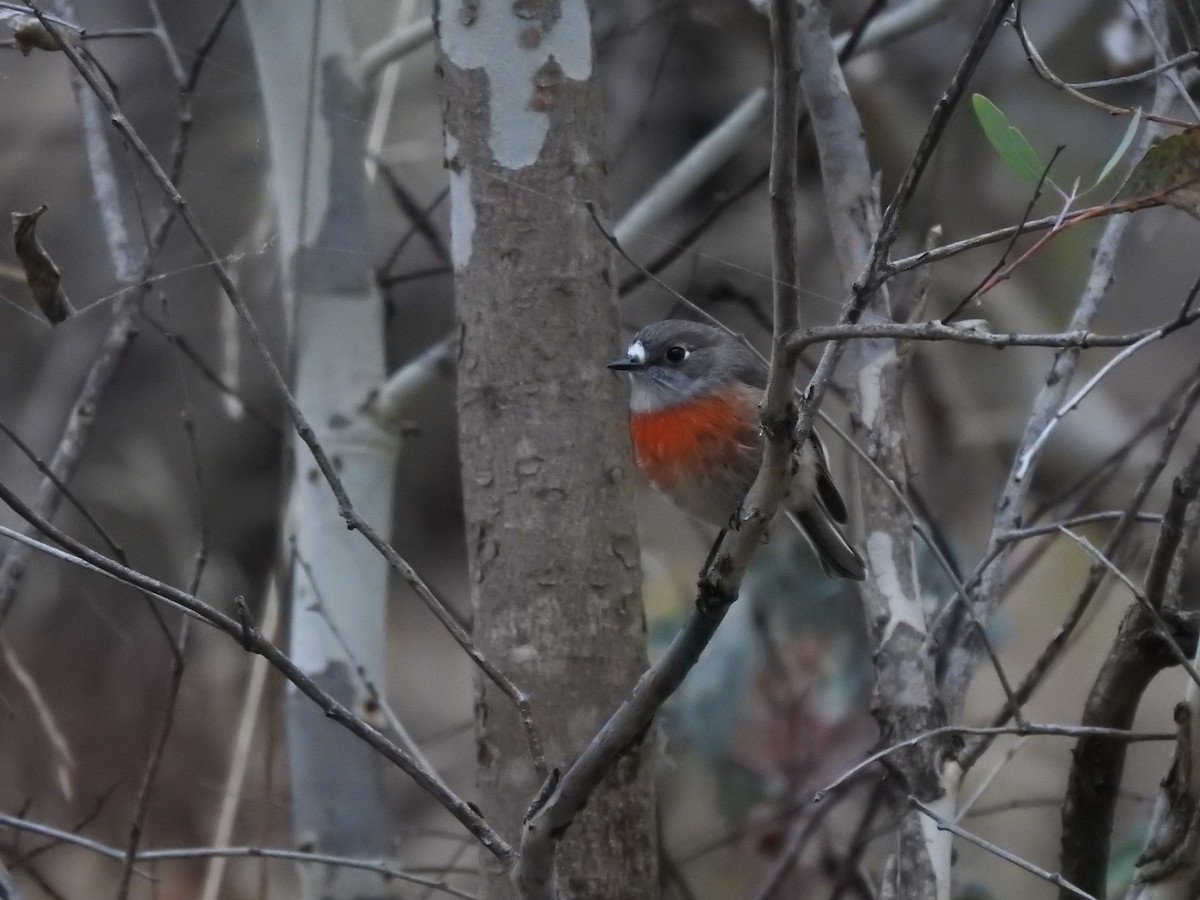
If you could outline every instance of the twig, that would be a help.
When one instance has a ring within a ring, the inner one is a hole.
[[[1174,734],[1156,733],[1139,733],[1126,730],[1101,727],[1027,723],[1024,727],[1014,726],[971,726],[953,725],[941,726],[911,737],[893,744],[872,754],[840,775],[813,795],[813,802],[820,801],[831,791],[839,787],[868,767],[902,750],[939,737],[968,735],[993,737],[1001,735],[1065,737],[1076,737],[1087,735],[1127,742],[1139,742],[1173,740]]]
[[[1087,104],[1103,110],[1111,115],[1132,116],[1135,110],[1106,103],[1086,94],[1081,90],[1059,78],[1046,64],[1029,37],[1021,21],[1019,5],[1014,28],[1034,72],[1048,84]],[[1144,113],[1148,120],[1181,128],[1190,127],[1191,123],[1168,116],[1160,112]],[[1164,73],[1173,70],[1173,65],[1156,66],[1156,73]]]
[[[1119,567],[1084,536],[1064,528],[1060,531],[1081,547],[1097,562],[1114,575],[1130,590],[1138,604],[1146,611],[1162,639],[1174,654],[1176,661],[1184,670],[1196,685],[1200,688],[1200,672],[1192,665],[1191,656],[1183,651],[1161,613],[1147,597]]]
[[[1090,82],[1081,82],[1067,83],[1068,87],[1077,91],[1099,89],[1135,83],[1147,79],[1167,70],[1180,68],[1194,61],[1200,60],[1200,49],[1193,49],[1153,67],[1133,74],[1108,78]]]
[[[77,820],[70,830],[77,834],[97,819],[102,813],[120,785],[122,780],[118,779],[112,783],[96,797],[91,809]],[[11,862],[11,868],[16,869],[27,866],[38,857],[50,851],[60,845],[56,840],[37,846],[14,856]],[[24,815],[25,809],[18,814]]]
[[[409,585],[472,660],[515,705],[526,730],[535,759],[540,755],[540,744],[528,697],[486,657],[440,599],[409,564],[353,507],[340,477],[299,406],[240,292],[232,280],[227,268],[181,194],[125,116],[108,87],[90,68],[75,49],[66,42],[33,1],[28,0],[29,7],[55,38],[65,54],[99,98],[113,125],[150,172],[201,250],[220,285],[245,325],[251,342],[270,378],[286,405],[297,434],[312,454],[318,468],[333,492],[339,512],[349,528],[359,531]]]
[[[53,839],[57,843],[78,846],[113,860],[123,861],[125,856],[124,851],[74,833],[0,812],[0,826]],[[140,871],[137,873],[143,877],[150,878],[146,873]]]
[[[845,855],[839,864],[837,874],[829,900],[841,900],[844,893],[859,876],[859,866],[870,840],[870,828],[886,796],[887,786],[881,779],[873,785],[871,793],[850,841]],[[868,898],[873,898],[874,894],[868,894]]]
[[[1112,451],[1094,467],[1053,495],[1040,501],[1028,515],[1027,521],[1036,522],[1044,518],[1052,509],[1065,508],[1064,518],[1060,520],[1070,528],[1103,518],[1119,521],[1124,518],[1125,511],[1117,510],[1110,513],[1096,513],[1094,519],[1088,514],[1071,514],[1077,510],[1084,509],[1096,494],[1115,479],[1121,467],[1144,438],[1168,422],[1195,376],[1189,374],[1159,399],[1157,408]],[[1043,539],[1029,552],[1024,553],[1011,569],[1005,590],[1006,594],[1011,592],[1033,568],[1053,543]],[[1058,533],[1054,523],[1017,529],[1004,539],[1023,540],[1026,532],[1030,535]],[[1140,523],[1160,521],[1161,516],[1149,513],[1136,512],[1133,521]],[[1193,286],[1194,291],[1200,285],[1199,279]]]
[[[1018,480],[1025,477],[1033,460],[1037,455],[1055,427],[1064,417],[1077,407],[1102,379],[1120,364],[1146,345],[1163,337],[1161,330],[1146,335],[1120,352],[1103,366],[1069,399],[1058,409],[1042,431],[1024,451],[1018,459],[1014,476]]]
[[[1057,533],[1063,528],[1076,528],[1083,525],[1101,522],[1119,520],[1127,514],[1125,510],[1113,510],[1078,515],[1059,520],[1038,525],[1015,529],[1000,536],[1002,542],[1022,541],[1041,536]],[[1133,516],[1133,520],[1140,523],[1153,524],[1159,523],[1163,520],[1160,514],[1138,512]]]
[[[866,301],[876,275],[882,271],[884,262],[898,234],[901,214],[907,207],[943,133],[981,59],[1007,14],[1013,0],[991,0],[969,47],[934,110],[921,141],[898,187],[894,198],[885,210],[872,248],[870,261],[856,285],[856,291],[849,312],[859,309]]]
[[[139,270],[137,256],[122,207],[111,149],[108,145],[101,102],[88,89],[79,73],[72,73],[71,84],[80,111],[84,132],[84,141],[104,235],[119,285],[126,286],[134,284]],[[71,19],[78,19],[73,0],[55,0],[57,6],[64,16]],[[42,23],[54,39],[61,39],[56,26],[43,19]],[[71,50],[79,54],[72,45]]]
[[[991,768],[973,787],[972,793],[959,803],[954,816],[954,822],[960,821],[968,815],[976,803],[987,791],[998,776],[1012,761],[1028,743],[1030,737],[1022,736],[1007,749],[1001,758]],[[1121,742],[1110,742],[1115,744],[1126,745]]]
[[[117,893],[118,900],[126,900],[130,891],[135,860],[141,841],[157,776],[173,730],[178,699],[184,673],[190,621],[185,616],[181,621],[177,638],[164,629],[164,638],[173,657],[161,726],[143,772],[134,806],[126,850],[126,856]],[[207,560],[209,541],[209,524],[204,502],[206,494],[202,465],[195,430],[195,416],[180,353],[176,348],[174,357],[182,394],[181,415],[194,477],[199,518],[199,544],[188,592],[194,596],[198,593]],[[185,77],[156,0],[148,0],[150,10],[181,89]],[[175,348],[174,332],[170,328],[170,310],[164,293],[161,300],[169,343]]]
[[[1025,346],[1080,350],[1098,347],[1128,347],[1148,339],[1159,339],[1195,323],[1200,316],[1195,310],[1154,327],[1122,334],[1102,334],[1085,329],[1071,329],[1061,332],[1041,334],[1015,333],[993,333],[983,325],[966,322],[950,325],[936,320],[916,323],[846,324],[810,327],[796,332],[788,337],[787,345],[790,352],[797,353],[811,345],[823,342],[888,338],[910,341],[948,341],[1000,348]]]
[[[267,682],[268,664],[263,656],[252,657],[250,671],[229,757],[229,768],[221,793],[221,801],[212,835],[212,846],[221,847],[228,844],[243,791],[253,745],[252,740],[257,723]],[[267,588],[262,627],[264,638],[274,641],[279,623],[280,595],[277,578],[272,577]],[[201,900],[217,900],[225,870],[225,857],[212,859],[206,870],[204,884],[200,896]]]
[[[96,532],[99,537],[115,558],[123,559],[125,555],[122,547],[116,543],[112,536],[99,522],[79,499],[74,494],[66,483],[62,481],[50,466],[34,453],[32,449],[6,424],[0,419],[0,432],[4,433],[57,490]]]
[[[1156,408],[1111,452],[1092,469],[1039,502],[1030,515],[1030,521],[1038,521],[1047,515],[1049,511],[1072,504],[1071,508],[1079,509],[1115,478],[1121,467],[1132,455],[1138,444],[1148,436],[1167,424],[1171,419],[1180,401],[1195,378],[1194,374],[1189,373],[1158,399]],[[1196,280],[1192,289],[1200,288],[1200,279]]]
[[[232,400],[244,414],[275,436],[283,436],[283,430],[273,422],[268,414],[258,409],[236,388],[221,377],[203,358],[194,346],[183,335],[175,334],[173,338],[174,345],[194,367],[199,374],[222,394]],[[148,323],[163,336],[167,336],[166,326],[144,310],[139,313],[142,320]]]
[[[1052,168],[1061,153],[1065,148],[1059,145],[1043,169],[1024,210],[1021,219],[995,265],[980,282],[978,286],[959,301],[943,318],[944,323],[953,321],[961,311],[990,288],[1005,267],[1008,256],[1012,251],[1029,220],[1034,206],[1040,198]],[[1062,227],[1057,223],[1046,237],[1047,239]],[[1069,210],[1065,210],[1058,215],[1060,219]]]
[[[1164,3],[1158,3],[1153,0],[1127,0],[1127,6],[1143,29],[1146,37],[1153,47],[1156,58],[1161,62],[1169,61],[1169,45],[1172,39],[1170,19],[1171,15]],[[1191,97],[1189,89],[1184,84],[1175,66],[1164,66],[1160,73],[1159,83],[1168,83],[1174,87],[1180,101],[1187,106],[1193,117],[1193,121],[1185,123],[1184,128],[1193,127],[1196,119],[1200,119],[1200,110]]]
[[[142,774],[131,820],[121,876],[116,896],[120,900],[126,900],[129,894],[136,860],[155,783],[174,725],[177,702],[184,672],[184,652],[186,647],[190,621],[184,616],[178,638],[171,646],[173,657],[162,721],[152,749]]]
[[[977,603],[990,615],[998,601],[1006,563],[1014,545],[1000,543],[1000,536],[1018,526],[1030,486],[1028,477],[1023,477],[1030,463],[1014,464],[998,504],[985,557],[988,561],[980,565]],[[1109,220],[1093,256],[1092,268],[1070,324],[1072,329],[1089,328],[1110,285],[1124,229],[1122,218]],[[1028,447],[1036,441],[1063,402],[1080,355],[1078,349],[1059,352],[1033,405],[1015,460],[1022,460]],[[1105,567],[1095,563],[1068,617],[1016,690],[1022,702],[1036,689],[1062,650],[1103,581]],[[1200,382],[1196,383],[1185,399],[1164,440],[1163,451],[1135,493],[1126,516],[1118,522],[1101,555],[1107,559],[1123,540],[1152,485],[1166,464],[1166,456],[1200,396]],[[978,649],[951,639],[952,649],[943,681],[944,694],[951,709],[960,710]],[[1133,155],[1139,159],[1151,145],[1157,129],[1147,123]],[[1171,101],[1165,85],[1161,81],[1156,85],[1153,110],[1162,112]],[[965,768],[978,758],[988,742],[984,738],[959,756]],[[1187,316],[1191,303],[1190,299],[1180,308],[1180,316]],[[1007,708],[992,721],[997,724],[1006,720]]]
[[[884,264],[880,270],[879,279],[886,280],[917,267],[940,261],[965,252],[1025,234],[1107,216],[1131,212],[1164,205],[1162,200],[1155,198],[1147,198],[1133,203],[1110,203],[1075,211],[1064,216],[1059,213],[1013,226],[1008,226],[928,250]]]
[[[422,232],[422,222],[429,222],[429,218],[434,211],[449,195],[449,187],[442,189],[432,201],[420,211],[418,218],[410,221],[409,229],[396,243],[385,262],[379,269],[378,277],[381,287],[389,287],[392,270],[397,263],[404,249],[413,238]]]
[[[138,862],[206,859],[216,857],[250,859],[275,859],[345,868],[376,873],[385,877],[436,889],[463,900],[477,900],[476,895],[460,891],[443,882],[422,877],[384,863],[353,857],[309,853],[281,848],[257,847],[193,847],[141,851],[136,858]],[[120,861],[124,859],[124,851],[76,834],[22,818],[0,813],[0,826],[37,835],[82,848],[109,859]],[[140,876],[147,878],[152,877],[139,871]]]
[[[52,707],[35,678],[24,665],[6,636],[0,633],[0,657],[18,684],[25,693],[34,711],[36,720],[44,733],[57,760],[58,786],[67,800],[74,799],[74,774],[77,764],[69,742],[55,715]]]
[[[451,265],[450,252],[440,234],[430,221],[428,210],[423,210],[401,183],[389,166],[381,166],[380,170],[394,201],[399,209],[408,219],[416,233],[420,235],[441,262],[446,265]],[[385,266],[385,272],[389,268]]]
[[[354,671],[366,695],[378,708],[396,740],[418,763],[430,771],[437,771],[394,710],[375,682],[371,679],[366,669],[355,656],[352,648],[334,619],[329,613],[325,599],[308,561],[301,556],[293,537],[291,549],[291,558],[302,571],[315,599],[313,607],[322,619],[342,651],[344,658],[353,663]]]
[[[400,28],[390,35],[365,49],[358,62],[360,80],[369,81],[378,75],[387,65],[400,59],[431,41],[434,36],[434,25],[431,17],[425,17]]]
[[[947,831],[970,842],[1007,861],[1085,900],[1098,900],[1094,896],[1073,885],[1060,875],[1044,869],[946,820],[915,798],[910,796],[909,802],[913,807],[932,820],[939,830]]]
[[[94,551],[62,532],[27,506],[4,484],[0,482],[0,498],[23,518],[67,551],[42,543],[1,525],[0,534],[61,560],[105,575],[116,581],[132,585],[163,600],[227,634],[240,645],[248,643],[250,651],[263,656],[331,719],[363,740],[416,781],[418,785],[429,793],[478,839],[485,848],[504,863],[512,863],[517,853],[471,805],[459,797],[433,774],[424,769],[409,755],[323,690],[274,644],[254,628],[247,635],[241,622],[187,593],[120,564]]]
[[[797,863],[807,843],[816,832],[823,820],[836,806],[835,801],[818,805],[816,809],[793,825],[784,846],[777,855],[768,872],[761,887],[753,894],[754,900],[770,900],[782,886],[785,880]]]

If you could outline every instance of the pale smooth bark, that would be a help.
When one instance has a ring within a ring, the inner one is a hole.
[[[378,532],[386,533],[391,524],[393,477],[401,439],[362,412],[365,399],[384,381],[383,307],[363,249],[368,244],[363,156],[367,93],[357,78],[342,5],[286,0],[252,0],[246,4],[267,118],[286,298],[292,313],[295,399],[342,478],[354,509]],[[388,564],[375,548],[345,526],[333,494],[304,443],[296,437],[292,443],[294,466],[287,529],[296,551],[290,569],[290,653],[298,665],[327,691],[361,717],[381,725],[372,689],[384,683]],[[287,698],[287,729],[296,839],[300,845],[335,855],[384,858],[394,853],[397,827],[384,804],[379,782],[381,759],[364,743],[328,721],[319,709],[293,688]],[[305,897],[383,897],[389,890],[377,877],[334,867],[313,867],[305,877]],[[312,84],[313,96],[297,87]]]

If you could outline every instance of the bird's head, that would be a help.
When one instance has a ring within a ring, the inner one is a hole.
[[[631,407],[634,412],[650,412],[689,402],[741,382],[762,387],[761,363],[740,340],[722,329],[706,324],[681,320],[664,320],[644,327],[634,336],[624,356],[608,364],[609,369],[628,373],[632,382]]]

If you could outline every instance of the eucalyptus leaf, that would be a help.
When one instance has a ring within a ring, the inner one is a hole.
[[[1142,113],[1140,107],[1135,112],[1120,143],[1102,169],[1092,186],[1091,190],[1100,185],[1112,172],[1128,150],[1142,120]]]
[[[1002,110],[982,94],[974,94],[972,100],[974,110],[986,137],[1003,160],[1022,178],[1036,182],[1042,177],[1045,167],[1022,132],[1011,124]]]

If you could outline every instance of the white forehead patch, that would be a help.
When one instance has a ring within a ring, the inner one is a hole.
[[[630,361],[640,364],[645,363],[647,356],[645,348],[643,344],[640,340],[636,340],[628,346],[627,355]]]

